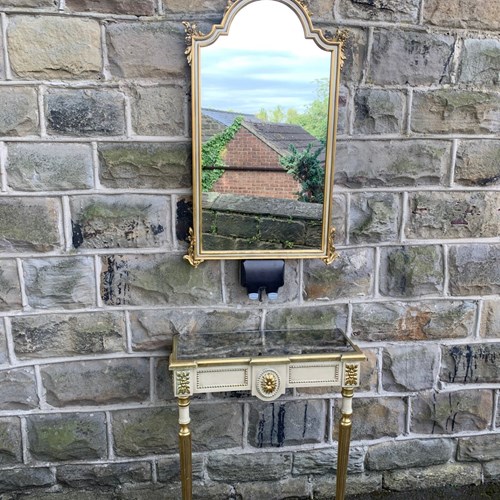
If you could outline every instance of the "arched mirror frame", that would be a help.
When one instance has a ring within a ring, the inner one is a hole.
[[[221,23],[213,25],[211,31],[205,35],[199,31],[196,24],[183,21],[186,33],[186,52],[187,60],[191,67],[192,148],[193,184],[193,227],[189,229],[189,245],[188,254],[183,257],[195,267],[205,260],[274,259],[288,259],[319,258],[329,265],[335,258],[334,236],[335,230],[332,225],[332,204],[334,165],[338,114],[338,104],[340,73],[344,60],[343,48],[347,35],[346,30],[338,30],[335,36],[314,27],[311,18],[311,14],[304,0],[272,0],[289,6],[296,14],[302,25],[306,39],[312,39],[320,49],[331,52],[327,137],[325,148],[325,186],[322,218],[321,245],[319,249],[282,249],[260,250],[204,250],[202,238],[202,188],[201,179],[202,159],[201,70],[201,49],[212,44],[221,36],[228,35],[232,22],[237,14],[246,6],[259,0],[229,0]]]

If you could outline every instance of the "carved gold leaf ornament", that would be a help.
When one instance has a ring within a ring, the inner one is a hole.
[[[188,64],[191,65],[192,61],[193,37],[194,36],[204,36],[198,29],[196,23],[191,23],[187,21],[182,21],[185,31],[185,41],[186,45],[185,56],[186,54]]]
[[[193,227],[190,227],[188,233],[188,238],[187,238],[189,243],[188,254],[183,257],[186,260],[195,268],[204,261],[201,259],[195,259],[195,247],[196,239],[194,235]]]
[[[349,31],[345,29],[337,29],[336,35],[335,36],[334,41],[339,43],[340,52],[339,57],[340,55],[340,69],[342,69],[344,65],[346,58],[344,50],[345,46],[345,44],[349,36]]]
[[[345,367],[345,378],[344,383],[347,385],[357,385],[358,381],[358,365],[354,364],[349,365],[348,363]]]
[[[331,264],[339,256],[335,248],[334,241],[336,229],[332,226],[330,229],[327,245],[327,255],[323,260],[327,265]]]
[[[176,372],[177,384],[177,394],[180,395],[186,395],[190,394],[190,373],[188,372]]]
[[[304,11],[308,16],[312,16],[312,13],[309,8],[308,4],[309,3],[304,0],[297,0],[297,3],[302,7]]]
[[[277,379],[276,375],[270,372],[271,373],[268,373],[264,374],[261,380],[261,385],[262,391],[266,394],[271,394],[276,390],[277,386]]]

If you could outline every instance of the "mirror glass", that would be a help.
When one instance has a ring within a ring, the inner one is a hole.
[[[336,113],[338,46],[311,31],[312,26],[302,7],[292,0],[242,0],[232,17],[231,7],[221,25],[217,25],[205,39],[194,45],[196,92],[193,109],[195,142],[195,219],[198,211],[199,223],[197,232],[199,253],[209,258],[212,253],[231,256],[231,252],[237,252],[239,258],[256,258],[254,251],[266,258],[297,257],[296,252],[313,256],[326,252],[331,205],[331,184],[333,161],[334,118]]]

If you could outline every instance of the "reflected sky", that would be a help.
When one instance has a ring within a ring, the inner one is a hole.
[[[271,109],[279,105],[286,110],[292,107],[301,113],[316,97],[317,86],[316,80],[329,77],[331,53],[320,49],[313,40],[305,40],[302,26],[296,14],[287,6],[278,2],[263,0],[245,6],[235,17],[228,36],[220,36],[215,44],[201,49],[201,73],[202,107],[223,110],[254,114],[261,109]]]

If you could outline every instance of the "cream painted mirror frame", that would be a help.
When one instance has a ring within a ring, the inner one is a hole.
[[[324,192],[321,225],[321,244],[316,248],[296,248],[245,250],[204,249],[202,231],[202,134],[201,67],[202,49],[215,43],[219,37],[228,35],[232,23],[236,15],[246,6],[263,0],[229,0],[221,23],[213,25],[210,33],[205,35],[200,32],[195,23],[183,22],[186,33],[186,52],[187,60],[191,67],[191,78],[192,136],[193,210],[193,227],[189,229],[189,245],[188,254],[183,257],[194,267],[206,260],[273,259],[287,259],[320,258],[327,264],[331,263],[337,256],[334,245],[334,236],[335,230],[332,225],[332,203],[334,164],[338,113],[338,102],[340,74],[345,58],[343,50],[347,34],[346,30],[338,30],[335,36],[313,27],[310,12],[304,0],[270,0],[288,6],[297,16],[303,28],[304,39],[313,40],[320,49],[331,53],[328,93],[328,113],[325,152]],[[279,30],[278,22],[275,30]]]

